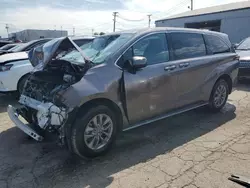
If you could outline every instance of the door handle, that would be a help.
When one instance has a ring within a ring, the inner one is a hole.
[[[171,71],[175,69],[176,67],[176,65],[172,65],[165,67],[164,70],[167,71]]]
[[[183,63],[179,64],[180,69],[181,68],[190,66],[189,65],[189,63]]]

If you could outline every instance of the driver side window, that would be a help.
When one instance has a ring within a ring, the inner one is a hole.
[[[133,56],[142,56],[146,58],[147,60],[147,64],[149,65],[161,63],[169,61],[169,52],[167,44],[166,36],[164,33],[160,33],[158,34],[153,34],[142,39],[137,42],[133,47]]]

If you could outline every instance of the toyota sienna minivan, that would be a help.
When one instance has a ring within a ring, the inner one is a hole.
[[[38,141],[42,141],[46,131],[56,133],[55,136],[73,152],[81,157],[95,157],[103,154],[110,149],[120,131],[124,131],[203,106],[207,107],[216,112],[223,108],[228,98],[237,77],[239,60],[226,34],[215,32],[200,30],[177,28],[156,28],[152,29],[136,30],[111,33],[94,39],[95,49],[91,46],[81,49],[69,38],[61,38],[52,40],[41,47],[29,52],[29,58],[35,68],[26,82],[19,100],[20,106],[16,108],[9,105],[8,110],[9,116],[16,126],[31,137]],[[96,46],[102,45],[105,38],[111,42],[103,49],[97,50]],[[21,120],[20,115],[26,120]]]

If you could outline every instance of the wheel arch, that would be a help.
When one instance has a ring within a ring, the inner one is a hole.
[[[229,95],[232,91],[232,89],[233,83],[231,78],[228,74],[224,74],[220,76],[216,81],[214,85],[221,79],[225,80],[227,82],[229,89]]]
[[[17,83],[17,87],[16,85],[17,89],[18,90],[20,82],[22,82],[20,81],[31,74],[29,72],[25,74],[20,77]]]
[[[104,105],[111,109],[115,114],[117,118],[118,122],[118,132],[120,132],[122,130],[123,126],[123,114],[121,110],[117,104],[111,100],[106,98],[96,98],[86,102],[80,106],[78,112],[77,111],[77,116],[78,116],[84,112],[88,109],[93,107],[94,106],[100,105]]]

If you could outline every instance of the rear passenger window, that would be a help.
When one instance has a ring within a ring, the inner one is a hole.
[[[204,35],[206,44],[207,46],[207,50],[209,54],[214,54],[230,52],[231,50],[229,46],[222,40],[219,37],[211,35]]]
[[[174,59],[176,60],[204,56],[206,55],[206,48],[204,42],[203,37],[201,34],[191,33],[170,33],[172,47],[173,51]]]

